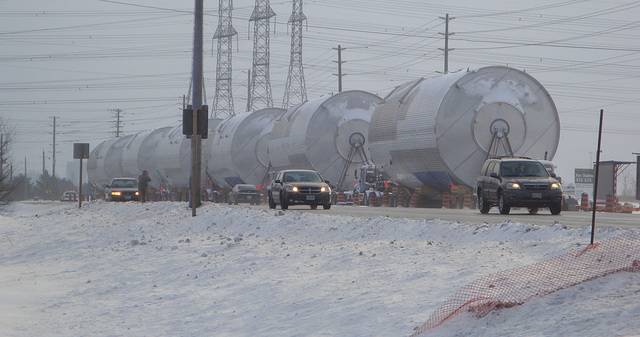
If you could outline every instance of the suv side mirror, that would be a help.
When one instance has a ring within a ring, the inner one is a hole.
[[[274,183],[279,184],[282,182],[278,179],[276,179],[275,178]]]
[[[325,180],[324,182],[329,185],[330,185],[330,181],[329,180]]]
[[[555,172],[551,172],[550,175],[551,177],[556,178],[557,176]]]
[[[495,178],[499,178],[498,174],[494,172],[493,171],[490,175],[490,177]]]

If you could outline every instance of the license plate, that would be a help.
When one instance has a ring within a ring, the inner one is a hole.
[[[132,197],[127,195],[123,198],[126,200],[130,200],[131,198]]]
[[[315,195],[307,195],[306,198],[306,200],[315,200]]]
[[[532,193],[532,198],[537,199],[541,199],[542,197],[542,193]]]

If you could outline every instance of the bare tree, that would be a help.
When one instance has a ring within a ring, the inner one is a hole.
[[[619,182],[621,182],[617,185],[622,187],[622,196],[634,196],[635,194],[636,183],[635,170],[625,170],[618,178]]]
[[[17,187],[17,183],[11,179],[11,168],[12,160],[11,151],[13,143],[13,138],[15,134],[15,127],[8,122],[7,120],[0,117],[0,206],[5,205],[10,201],[10,197],[12,193]]]

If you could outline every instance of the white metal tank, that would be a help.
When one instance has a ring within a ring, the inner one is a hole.
[[[123,154],[126,150],[125,146],[133,137],[133,135],[129,135],[117,138],[116,138],[114,142],[110,144],[110,145],[106,151],[104,157],[103,166],[104,164],[104,170],[109,181],[113,178],[126,176],[122,168],[122,162]]]
[[[106,171],[105,155],[110,148],[113,143],[118,140],[118,138],[114,138],[105,141],[97,145],[91,152],[88,160],[87,161],[87,173],[89,182],[97,186],[101,187],[110,183],[110,179],[114,178],[109,176]]]
[[[159,188],[161,184],[160,176],[157,169],[156,156],[156,151],[161,138],[172,128],[170,126],[157,129],[140,132],[134,135],[124,147],[122,154],[122,168],[124,176],[137,178],[143,170],[147,170],[151,179],[149,186]]]
[[[334,186],[340,185],[341,189],[350,189],[355,170],[368,160],[369,155],[365,145],[371,117],[376,106],[381,100],[379,96],[363,91],[346,91],[291,107],[278,121],[273,128],[269,145],[269,157],[274,170],[289,169],[313,169],[317,171]]]
[[[180,125],[173,127],[166,133],[162,136],[155,152],[158,173],[162,181],[166,183],[171,187],[176,188],[188,188],[191,162],[190,157],[191,142],[182,133],[182,123]]]
[[[156,163],[156,169],[161,181],[166,183],[173,188],[189,188],[192,161],[191,156],[191,139],[182,134],[182,123],[178,126],[171,128],[159,138],[159,143],[155,151]],[[212,130],[220,123],[221,119],[209,119],[208,124],[209,133],[208,138],[202,141],[202,145],[201,180],[204,181],[206,177],[202,164],[208,160],[208,156],[211,152],[206,151],[207,143],[211,141],[212,136]]]
[[[462,184],[470,187],[474,185],[481,166],[491,151],[491,156],[507,155],[510,145],[513,155],[553,159],[559,142],[560,126],[557,109],[547,90],[536,80],[526,73],[512,68],[500,66],[491,66],[469,71],[449,74],[429,79],[422,79],[401,85],[386,97],[373,114],[369,128],[369,148],[374,163],[390,178],[409,188],[428,186],[442,192],[451,190],[452,185]]]
[[[266,177],[269,166],[269,159],[268,148],[271,132],[278,118],[284,114],[287,110],[278,108],[267,108],[251,112],[235,115],[224,120],[218,126],[209,137],[211,141],[210,147],[204,151],[210,151],[205,165],[206,171],[218,186],[225,188],[232,188],[235,184],[244,183],[260,185]]]

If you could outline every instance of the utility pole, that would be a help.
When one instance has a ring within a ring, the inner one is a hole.
[[[449,48],[449,37],[450,35],[454,35],[456,33],[450,33],[449,30],[449,21],[455,19],[454,17],[450,18],[448,12],[445,17],[441,17],[439,18],[445,20],[445,33],[438,33],[445,36],[445,45],[444,49],[438,48],[439,50],[443,50],[444,52],[444,74],[447,74],[449,72],[448,65],[448,61],[449,51],[455,50]]]
[[[120,138],[121,130],[121,113],[124,111],[118,108],[116,109],[109,109],[107,110],[115,114],[116,118],[115,127],[116,129],[115,134],[116,138]]]
[[[24,184],[24,199],[27,200],[28,196],[28,184],[29,186],[27,175],[27,159],[25,155],[24,162],[24,179],[25,177]]]
[[[247,86],[248,90],[247,95],[247,103],[246,112],[252,111],[251,110],[251,100],[252,102],[251,95],[251,71],[249,68],[248,73],[248,77]]]
[[[52,164],[52,176],[54,179],[53,181],[55,182],[55,170],[56,162],[55,158],[56,154],[56,116],[53,116],[53,145]]]
[[[338,68],[338,73],[333,75],[339,76],[338,77],[338,92],[342,92],[342,77],[347,75],[342,73],[342,63],[344,63],[347,61],[342,61],[342,55],[341,57],[342,50],[346,50],[346,48],[342,48],[341,45],[338,45],[338,49],[334,48],[333,49],[338,51],[338,62],[337,60]]]
[[[194,21],[193,53],[192,64],[192,79],[193,87],[192,97],[193,121],[191,142],[192,158],[192,165],[190,202],[192,210],[192,216],[196,217],[196,209],[200,204],[200,186],[201,164],[200,151],[201,137],[197,133],[198,118],[197,117],[197,111],[202,109],[203,75],[203,0],[195,0]]]

